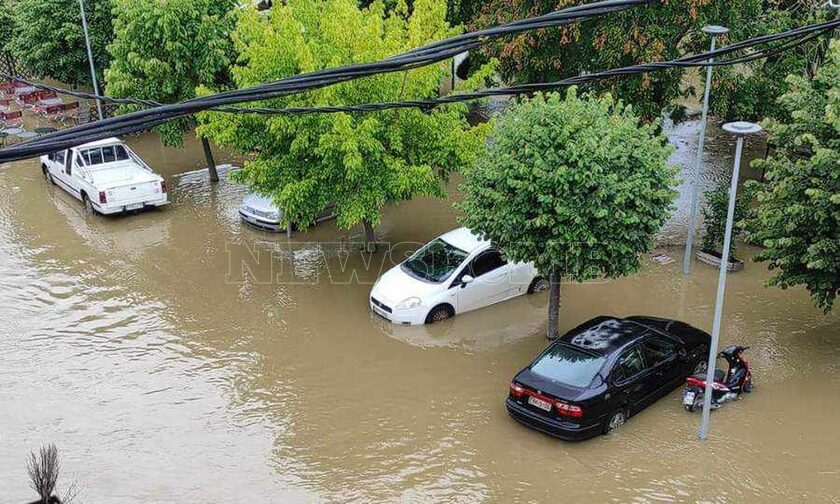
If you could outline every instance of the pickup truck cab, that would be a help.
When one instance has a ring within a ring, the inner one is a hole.
[[[153,171],[142,159],[118,138],[108,138],[40,157],[42,170],[48,181],[57,185],[84,203],[87,211],[91,213],[112,214],[152,207],[162,206],[168,204],[167,188],[164,179]]]

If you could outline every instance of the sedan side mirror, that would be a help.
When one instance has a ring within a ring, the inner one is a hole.
[[[470,275],[464,275],[461,279],[461,286],[462,288],[466,287],[466,285],[474,281],[474,277]]]

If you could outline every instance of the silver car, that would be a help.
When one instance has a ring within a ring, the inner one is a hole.
[[[274,232],[279,232],[287,230],[281,224],[284,214],[283,210],[276,206],[273,202],[272,198],[253,193],[246,195],[243,199],[239,212],[242,219],[246,223],[262,229]],[[335,217],[334,210],[334,204],[331,204],[316,217],[316,224]]]

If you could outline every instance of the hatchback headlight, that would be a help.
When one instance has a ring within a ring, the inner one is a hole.
[[[411,297],[402,301],[396,305],[396,310],[405,310],[415,308],[421,305],[421,300],[417,297]]]

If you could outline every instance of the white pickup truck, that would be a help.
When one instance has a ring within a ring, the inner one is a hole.
[[[112,214],[141,209],[152,206],[156,207],[168,204],[167,188],[164,179],[152,171],[141,158],[118,138],[109,138],[40,157],[43,172],[48,181],[59,186],[84,203],[87,211],[91,213]]]

